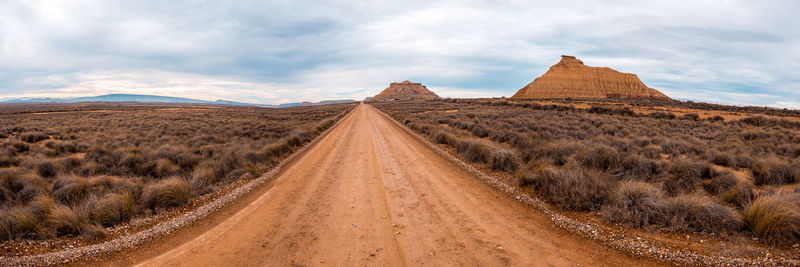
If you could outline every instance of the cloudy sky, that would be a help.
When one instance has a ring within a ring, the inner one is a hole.
[[[719,103],[778,106],[800,108],[800,26],[800,1],[704,1],[396,1],[218,1],[60,1],[0,0],[0,98],[82,96],[115,93],[155,94],[212,100],[221,99],[259,103],[283,103],[301,100],[360,99],[377,93],[393,81],[411,80],[421,82],[444,97],[476,97],[509,96],[556,63],[562,54],[575,55],[590,66],[607,66],[624,72],[637,73],[645,83],[675,98]]]

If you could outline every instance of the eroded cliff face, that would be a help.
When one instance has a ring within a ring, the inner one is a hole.
[[[400,83],[391,83],[390,86],[385,89],[380,93],[369,100],[371,102],[398,100],[416,100],[439,99],[441,98],[420,83],[413,83],[407,80]]]
[[[551,67],[546,73],[518,91],[512,98],[609,98],[615,97],[625,98],[638,97],[669,98],[657,90],[648,87],[634,74],[624,73],[605,67],[592,67],[584,65],[582,61],[572,56],[562,56],[561,61]]]

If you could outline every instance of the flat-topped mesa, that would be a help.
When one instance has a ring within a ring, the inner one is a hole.
[[[392,86],[400,86],[404,85],[409,86],[419,86],[426,87],[419,83],[414,83],[407,80],[406,80],[402,82],[394,82],[390,84],[390,88]]]
[[[407,80],[401,82],[394,82],[380,93],[368,101],[373,102],[401,100],[417,100],[440,99],[440,97],[428,89],[420,83],[414,83]]]
[[[578,64],[582,65],[584,64],[583,61],[582,61],[578,59],[574,56],[565,55],[561,55],[562,59],[561,60],[558,64]]]
[[[655,89],[647,87],[635,74],[624,73],[605,67],[593,67],[584,65],[582,61],[573,56],[562,55],[561,61],[551,67],[546,73],[518,91],[512,98],[524,99],[531,98],[633,98],[641,97],[660,98],[668,98],[667,96]]]

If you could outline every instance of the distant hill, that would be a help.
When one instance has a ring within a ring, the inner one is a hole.
[[[319,105],[336,104],[347,103],[358,102],[355,100],[348,99],[344,100],[328,100],[317,102],[307,102],[309,101],[299,102],[289,103],[273,105],[258,105],[263,107],[282,108],[288,107],[305,106],[315,106]]]
[[[518,91],[512,98],[635,98],[643,97],[658,98],[668,98],[667,96],[655,89],[647,87],[636,74],[624,73],[605,67],[595,67],[587,66],[580,60],[572,56],[563,55],[561,61],[551,67],[546,73]]]
[[[178,97],[151,95],[127,94],[109,94],[97,96],[65,98],[22,98],[0,101],[0,104],[52,103],[68,103],[91,102],[126,102],[149,103],[174,103],[197,104],[231,105],[242,106],[253,106],[279,108],[301,106],[310,106],[330,104],[356,102],[353,100],[331,100],[316,102],[300,102],[274,105],[246,103],[226,100],[222,100],[210,101]]]
[[[432,99],[441,99],[438,95],[427,89],[428,88],[420,83],[413,83],[407,80],[400,83],[391,83],[390,86],[385,89],[377,95],[368,100],[371,102],[390,101],[397,100],[409,100]]]
[[[186,103],[209,104],[220,104],[243,105],[255,105],[224,100],[210,101],[177,97],[150,95],[128,94],[108,94],[106,95],[84,97],[60,98],[22,98],[6,100],[1,102],[6,104],[15,103],[67,103],[90,102],[129,102],[152,103]]]

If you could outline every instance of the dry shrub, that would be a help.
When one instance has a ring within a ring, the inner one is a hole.
[[[579,166],[569,166],[566,168],[558,169],[550,167],[542,168],[533,174],[533,185],[543,197],[561,209],[586,211],[599,209],[608,199],[608,184],[606,180],[602,178],[600,174],[595,172],[588,172]]]
[[[50,178],[55,177],[58,173],[58,168],[54,163],[50,161],[45,160],[40,162],[36,163],[35,168],[37,174],[41,176],[46,178]]]
[[[331,127],[336,123],[336,119],[332,118],[328,118],[330,119],[325,119],[319,122],[314,126],[312,130],[315,134],[319,134]]]
[[[643,226],[664,224],[664,220],[666,213],[666,209],[664,201],[664,194],[660,189],[648,183],[636,181],[625,181],[620,183],[611,195],[610,205],[605,206],[601,214],[606,219],[613,222],[619,222],[639,226]]]
[[[39,132],[34,132],[30,133],[26,133],[21,135],[20,138],[22,140],[29,143],[34,143],[47,139],[49,139],[49,136],[47,134]]]
[[[108,235],[108,231],[107,233],[106,229],[99,225],[95,224],[85,224],[82,229],[81,235],[91,240],[94,240],[106,238]]]
[[[177,177],[173,177],[156,183],[145,186],[142,195],[142,200],[146,207],[153,209],[160,209],[180,206],[188,203],[191,195],[189,184]]]
[[[780,185],[794,183],[800,181],[800,166],[794,166],[786,163],[775,158],[769,158],[756,161],[752,168],[753,180],[756,185]]]
[[[93,208],[97,203],[97,199],[93,197],[78,206],[69,206],[58,204],[52,206],[44,219],[44,223],[40,228],[46,231],[53,231],[54,235],[62,236],[66,235],[83,236],[92,239],[104,238],[107,234],[106,230],[101,226],[96,224],[91,221],[94,217]],[[45,237],[40,234],[40,237]]]
[[[717,165],[728,167],[733,167],[737,165],[737,158],[732,155],[732,154],[724,152],[714,151],[713,153],[712,151],[712,156],[710,162]]]
[[[161,146],[151,153],[151,157],[154,159],[166,159],[172,162],[175,162],[179,154],[186,149],[179,146],[168,144],[166,144]]]
[[[749,130],[742,133],[742,138],[747,141],[752,141],[762,139],[768,139],[772,136],[770,134],[760,129],[755,129],[753,130]]]
[[[459,142],[456,148],[458,152],[471,162],[475,162],[488,164],[493,170],[502,171],[513,173],[519,165],[519,160],[515,152],[507,149],[500,148],[488,141],[477,139],[470,139]]]
[[[288,138],[286,142],[289,146],[294,147],[298,147],[308,142],[313,139],[313,135],[309,132],[306,132],[302,131],[300,132],[295,134]]]
[[[652,180],[659,175],[664,172],[664,163],[641,156],[638,157],[634,156],[628,156],[622,161],[621,165],[624,171],[623,178],[644,181],[648,181]]]
[[[668,224],[670,228],[681,231],[693,231],[717,233],[726,233],[740,229],[742,225],[742,220],[741,216],[728,206],[721,205],[706,197],[684,195],[671,199],[666,202],[667,216],[670,218]]]
[[[28,209],[23,207],[13,207],[9,209],[0,211],[0,238],[6,240],[11,239],[35,237],[36,235],[37,225],[39,222],[35,215]]]
[[[686,154],[691,151],[691,147],[688,143],[680,141],[669,141],[661,145],[662,151],[667,154],[679,155]]]
[[[175,157],[175,162],[183,173],[190,173],[193,169],[200,161],[200,157],[192,153],[187,151],[180,154]]]
[[[16,153],[21,153],[26,152],[30,150],[30,145],[26,143],[18,141],[14,142],[11,145],[14,149]]]
[[[107,193],[125,193],[135,195],[139,195],[142,190],[142,183],[141,179],[133,178],[124,178],[105,175],[93,177],[88,179],[89,190],[92,195],[103,195]]]
[[[703,186],[706,191],[715,195],[718,195],[722,193],[727,191],[734,186],[739,183],[739,179],[735,175],[735,174],[727,170],[720,171],[714,171],[711,179],[705,182]]]
[[[164,158],[163,158],[156,160],[155,173],[155,177],[167,177],[178,174],[180,171],[180,167],[178,166],[168,159]]]
[[[75,144],[71,142],[50,141],[45,143],[45,147],[52,149],[47,152],[48,156],[56,156],[61,155],[67,153],[74,153],[78,152],[78,148]]]
[[[14,178],[13,187],[19,189],[16,194],[17,200],[22,203],[27,203],[37,197],[41,195],[46,194],[47,190],[47,181],[36,175],[30,174],[16,174],[16,177]]]
[[[477,139],[469,139],[460,142],[456,148],[458,152],[462,155],[468,160],[472,162],[484,163],[488,163],[493,149],[492,145],[486,141]]]
[[[701,162],[691,161],[687,159],[679,159],[671,162],[668,168],[669,172],[673,176],[665,182],[665,184],[667,191],[670,195],[676,195],[682,192],[692,192],[695,190],[695,186],[701,182],[705,178],[710,178],[711,174],[711,166],[706,162]]]
[[[578,151],[583,149],[585,147],[583,145],[577,142],[564,140],[557,140],[559,141],[550,142],[546,143],[534,148],[533,154],[542,158],[551,160],[553,164],[560,166],[566,164],[570,156],[574,154]]]
[[[745,154],[738,154],[736,157],[736,161],[735,166],[739,168],[751,168],[754,163],[754,159],[749,155]]]
[[[740,182],[735,185],[724,192],[720,196],[720,201],[724,203],[733,205],[740,209],[744,208],[752,202],[755,197],[752,185],[744,182]]]
[[[522,186],[533,185],[536,181],[538,175],[543,171],[542,169],[546,167],[544,163],[534,161],[534,162],[529,163],[522,167],[518,168],[518,169],[514,176],[517,180],[517,185]]]
[[[215,184],[220,180],[218,176],[216,176],[214,170],[208,167],[199,167],[194,170],[192,175],[192,179],[190,183],[194,191],[202,191],[211,186]]]
[[[120,162],[120,166],[128,173],[133,174],[144,174],[143,167],[145,164],[145,160],[140,154],[136,153],[126,153],[126,155],[122,158]]]
[[[723,117],[719,115],[714,115],[713,117],[707,118],[709,121],[714,122],[720,122],[724,121],[724,117]]]
[[[76,205],[88,195],[89,184],[86,178],[75,176],[64,176],[57,178],[53,185],[53,195],[55,199],[61,203],[69,205]]]
[[[90,161],[83,163],[81,168],[77,171],[77,173],[83,176],[92,176],[97,175],[104,174],[109,172],[107,167],[106,166],[101,164],[94,161]]]
[[[19,159],[15,157],[15,152],[10,151],[6,150],[2,150],[4,151],[0,151],[0,168],[3,168],[15,166],[19,165],[20,163]]]
[[[600,170],[611,170],[620,167],[621,157],[617,150],[608,146],[600,144],[594,144],[589,147],[575,154],[575,159],[584,166]]]
[[[433,136],[434,141],[441,144],[445,144],[449,146],[456,146],[458,143],[458,138],[451,134],[443,131],[437,131]]]
[[[783,144],[779,146],[778,145],[777,152],[779,154],[784,155],[788,157],[795,158],[800,157],[800,144]]]
[[[1,187],[0,188],[0,203],[6,203],[11,201],[13,196],[11,195],[13,194],[6,189],[7,188]]]
[[[769,119],[763,116],[759,115],[755,116],[752,116],[739,119],[739,121],[748,124],[755,126],[765,126],[769,123]]]
[[[480,124],[476,123],[474,124],[473,124],[469,127],[469,131],[473,133],[476,137],[483,138],[489,136],[489,130],[484,126]]]
[[[699,120],[699,114],[695,113],[685,113],[681,118],[686,120],[697,121]]]
[[[514,173],[519,165],[519,160],[515,152],[507,149],[495,149],[489,159],[489,164],[493,170],[502,171],[510,173]]]
[[[29,210],[38,218],[46,218],[50,211],[57,203],[50,197],[46,195],[39,195],[32,200],[28,205]]]
[[[88,223],[86,219],[69,207],[64,205],[56,205],[51,211],[48,217],[47,221],[59,235],[80,235],[84,225]]]
[[[222,179],[227,177],[229,173],[237,169],[243,165],[244,158],[241,152],[244,149],[238,148],[229,147],[224,150],[219,156],[216,161],[213,162],[208,165],[214,171],[214,175]]]
[[[662,150],[660,146],[652,145],[648,145],[640,149],[639,153],[643,156],[649,159],[659,159],[661,154]]]
[[[67,157],[58,161],[58,167],[66,172],[72,171],[80,168],[81,164],[81,160],[75,157]]]
[[[793,194],[782,194],[766,196],[760,196],[753,201],[752,204],[746,207],[743,213],[748,227],[760,237],[776,243],[791,244],[800,241],[800,194],[795,193]]]
[[[660,119],[675,119],[676,117],[676,115],[674,113],[670,112],[666,112],[656,111],[658,112],[653,112],[647,115],[653,118]]]
[[[134,214],[135,210],[134,199],[130,193],[123,193],[121,194],[109,194],[102,197],[92,205],[91,214],[92,220],[104,226],[110,226],[130,220]]]
[[[291,153],[293,151],[292,147],[285,142],[277,142],[275,143],[271,143],[263,148],[261,153],[265,155],[266,158],[272,161],[277,159],[284,155]]]

